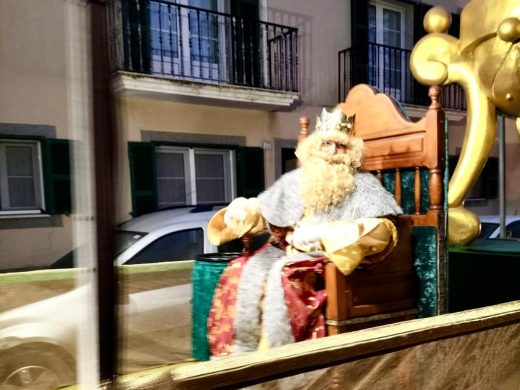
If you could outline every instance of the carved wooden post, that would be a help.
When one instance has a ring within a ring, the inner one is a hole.
[[[429,169],[430,177],[429,183],[430,203],[430,210],[442,210],[443,181],[442,180],[442,165]],[[429,88],[429,96],[431,99],[431,103],[428,109],[439,112],[441,110],[440,99],[441,91],[441,87],[436,85]],[[436,153],[444,154],[444,128],[442,124],[444,117],[439,116],[437,119],[438,123],[437,127],[439,130],[437,141],[438,142]]]
[[[401,205],[401,175],[400,170],[401,169],[397,168],[395,174],[395,194],[396,202],[399,204],[397,205]]]
[[[310,122],[309,118],[307,116],[303,116],[299,118],[300,131],[297,140],[297,146],[306,138],[308,134],[308,130]],[[297,166],[300,167],[301,165],[299,159],[297,162]]]
[[[415,212],[416,215],[418,215],[422,212],[420,212],[421,192],[421,187],[420,168],[415,166],[414,192]]]
[[[430,110],[434,110],[439,111],[441,107],[440,103],[441,87],[437,85],[434,85],[429,88],[428,96],[430,97],[431,101],[431,103],[429,107]]]
[[[300,130],[297,140],[297,144],[298,144],[306,138],[308,134],[308,130],[310,122],[309,118],[307,116],[303,116],[299,118]]]
[[[377,171],[376,169],[376,177],[379,181],[380,182],[382,183],[383,181],[383,176],[382,171],[378,169]]]
[[[442,210],[442,180],[441,169],[435,168],[429,170],[430,174],[429,190],[430,192],[430,208],[433,210]]]

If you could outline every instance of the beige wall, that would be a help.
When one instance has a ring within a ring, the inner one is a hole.
[[[129,170],[127,151],[129,141],[141,141],[141,131],[145,130],[172,133],[188,133],[227,136],[243,136],[246,140],[246,146],[262,147],[262,140],[272,141],[273,135],[269,125],[269,112],[254,109],[232,108],[133,98],[118,98],[116,103],[120,137],[119,144],[120,182],[118,189],[120,203],[118,213],[118,221],[127,220],[131,209]],[[264,154],[266,175],[269,179],[274,171],[272,150],[265,150]]]
[[[268,0],[268,13],[269,21],[299,28],[300,77],[302,97],[305,105],[328,106],[335,104],[337,100],[337,64],[338,52],[350,46],[350,5],[348,1],[342,0],[329,0],[322,2],[314,0]]]
[[[65,36],[63,0],[45,0],[45,6],[35,6],[35,2],[24,0],[0,0],[0,122],[7,123],[39,124],[56,126],[58,138],[67,138],[67,114]]]
[[[130,141],[141,141],[141,130],[193,133],[220,135],[246,136],[247,146],[260,146],[262,139],[269,136],[268,125],[268,112],[251,109],[239,109],[223,107],[150,100],[131,98],[119,101],[125,108],[125,119]]]
[[[27,0],[0,0],[0,123],[46,125],[55,127],[57,138],[70,138],[68,131],[65,39],[64,0],[46,0],[45,5]],[[72,245],[70,217],[58,216],[60,227],[29,228],[46,219],[56,221],[51,217],[26,218],[22,221],[0,216],[1,220],[0,239],[0,268],[14,268],[48,264],[61,256],[71,249]],[[26,227],[9,230],[10,223]],[[36,221],[32,226],[30,220]]]
[[[56,260],[67,253],[72,249],[71,226],[71,218],[66,216],[61,216],[62,227],[50,227],[44,228],[0,230],[0,269],[11,269],[49,265]]]

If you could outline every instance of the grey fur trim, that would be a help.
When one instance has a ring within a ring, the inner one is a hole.
[[[299,188],[301,169],[296,169],[284,175],[279,179],[269,188],[258,196],[262,213],[265,219],[270,223],[276,226],[282,227],[293,226],[303,217],[304,208],[299,192]]]
[[[345,201],[327,213],[320,213],[313,215],[309,223],[320,223],[340,220],[403,214],[402,210],[397,204],[392,194],[386,190],[372,174],[364,172],[358,172],[355,176],[355,190],[345,197]],[[277,182],[258,197],[263,215],[269,223],[283,227],[296,225],[302,217],[304,210],[303,201],[299,192],[300,186],[301,169],[297,169],[282,176]]]
[[[258,346],[260,334],[260,300],[264,292],[264,284],[271,266],[284,255],[284,252],[278,248],[271,246],[265,250],[251,257],[244,267],[238,288],[236,306],[236,313],[234,323],[235,338],[232,348],[233,354],[241,352],[252,351],[256,350]]]
[[[273,264],[269,272],[266,284],[262,318],[262,333],[266,338],[268,346],[273,347],[295,342],[292,332],[282,283],[282,277],[281,273],[283,268],[287,262],[292,261],[287,257],[283,257]]]

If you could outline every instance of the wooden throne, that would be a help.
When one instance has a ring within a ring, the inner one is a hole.
[[[435,290],[428,293],[433,296],[436,314],[443,311],[442,268],[444,227],[443,208],[443,178],[445,146],[444,114],[439,103],[440,87],[431,87],[429,93],[431,104],[422,118],[416,122],[409,120],[395,101],[384,94],[378,93],[368,85],[360,84],[351,89],[344,102],[337,105],[349,116],[355,114],[355,135],[362,138],[365,143],[365,155],[363,168],[373,173],[387,188],[392,186],[397,202],[402,206],[406,198],[408,207],[398,219],[399,240],[393,252],[381,263],[371,267],[361,266],[346,278],[331,262],[326,266],[325,281],[327,293],[326,322],[329,335],[418,317],[418,292],[421,287],[414,265],[417,253],[413,230],[417,226],[429,226],[433,232],[436,246],[434,259],[430,263],[436,276]],[[307,135],[309,120],[304,117],[300,119],[300,141]],[[402,182],[406,173],[406,187]]]

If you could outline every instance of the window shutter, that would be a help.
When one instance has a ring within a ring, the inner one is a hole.
[[[149,0],[122,0],[121,5],[122,9],[124,52],[124,68],[128,70],[147,73],[151,72],[150,18],[149,7]]]
[[[45,204],[45,211],[50,214],[71,213],[71,181],[70,158],[70,141],[59,139],[46,139],[41,142],[42,148],[42,159],[44,182]]]
[[[434,6],[425,4],[414,4],[414,44],[421,38],[426,35],[423,23],[426,12]],[[451,14],[452,21],[448,31],[448,34],[458,38],[460,30],[460,14]]]
[[[426,35],[426,31],[425,31],[423,23],[424,17],[426,13],[433,6],[426,4],[419,3],[414,5],[414,43],[415,43],[424,36]]]
[[[460,30],[460,14],[451,14],[452,20],[451,24],[447,33],[457,38],[459,38]]]
[[[483,185],[483,194],[485,198],[490,199],[496,199],[498,194],[499,177],[499,173],[498,158],[494,157],[489,157],[485,165],[481,176],[484,180]]]
[[[419,4],[414,4],[414,44],[424,36],[426,35],[423,23],[424,17],[426,13],[433,6],[426,4]],[[417,103],[424,106],[428,106],[430,104],[430,100],[428,96],[428,87],[420,84],[415,78],[413,80],[414,98]]]
[[[350,69],[352,69],[352,86],[361,83],[368,83],[368,1],[364,0],[351,0],[351,26],[352,50],[350,58]]]
[[[258,147],[239,147],[236,152],[237,174],[237,195],[245,197],[254,197],[256,196],[265,189],[264,170],[264,152],[262,148]]]
[[[144,142],[128,142],[128,149],[130,168],[131,189],[132,201],[132,216],[137,216],[157,210],[158,206],[157,193],[156,168],[155,148],[152,143]]]
[[[230,3],[231,13],[233,16],[242,17],[253,19],[259,19],[259,0],[231,0]]]
[[[233,41],[232,46],[234,51],[231,64],[231,75],[234,83],[261,86],[262,82],[261,73],[261,55],[259,51],[261,46],[260,42],[261,32],[260,25],[256,22],[259,18],[259,0],[231,0],[230,5],[231,14],[238,18],[245,18],[242,20],[236,20],[232,26],[233,30],[232,37]]]

